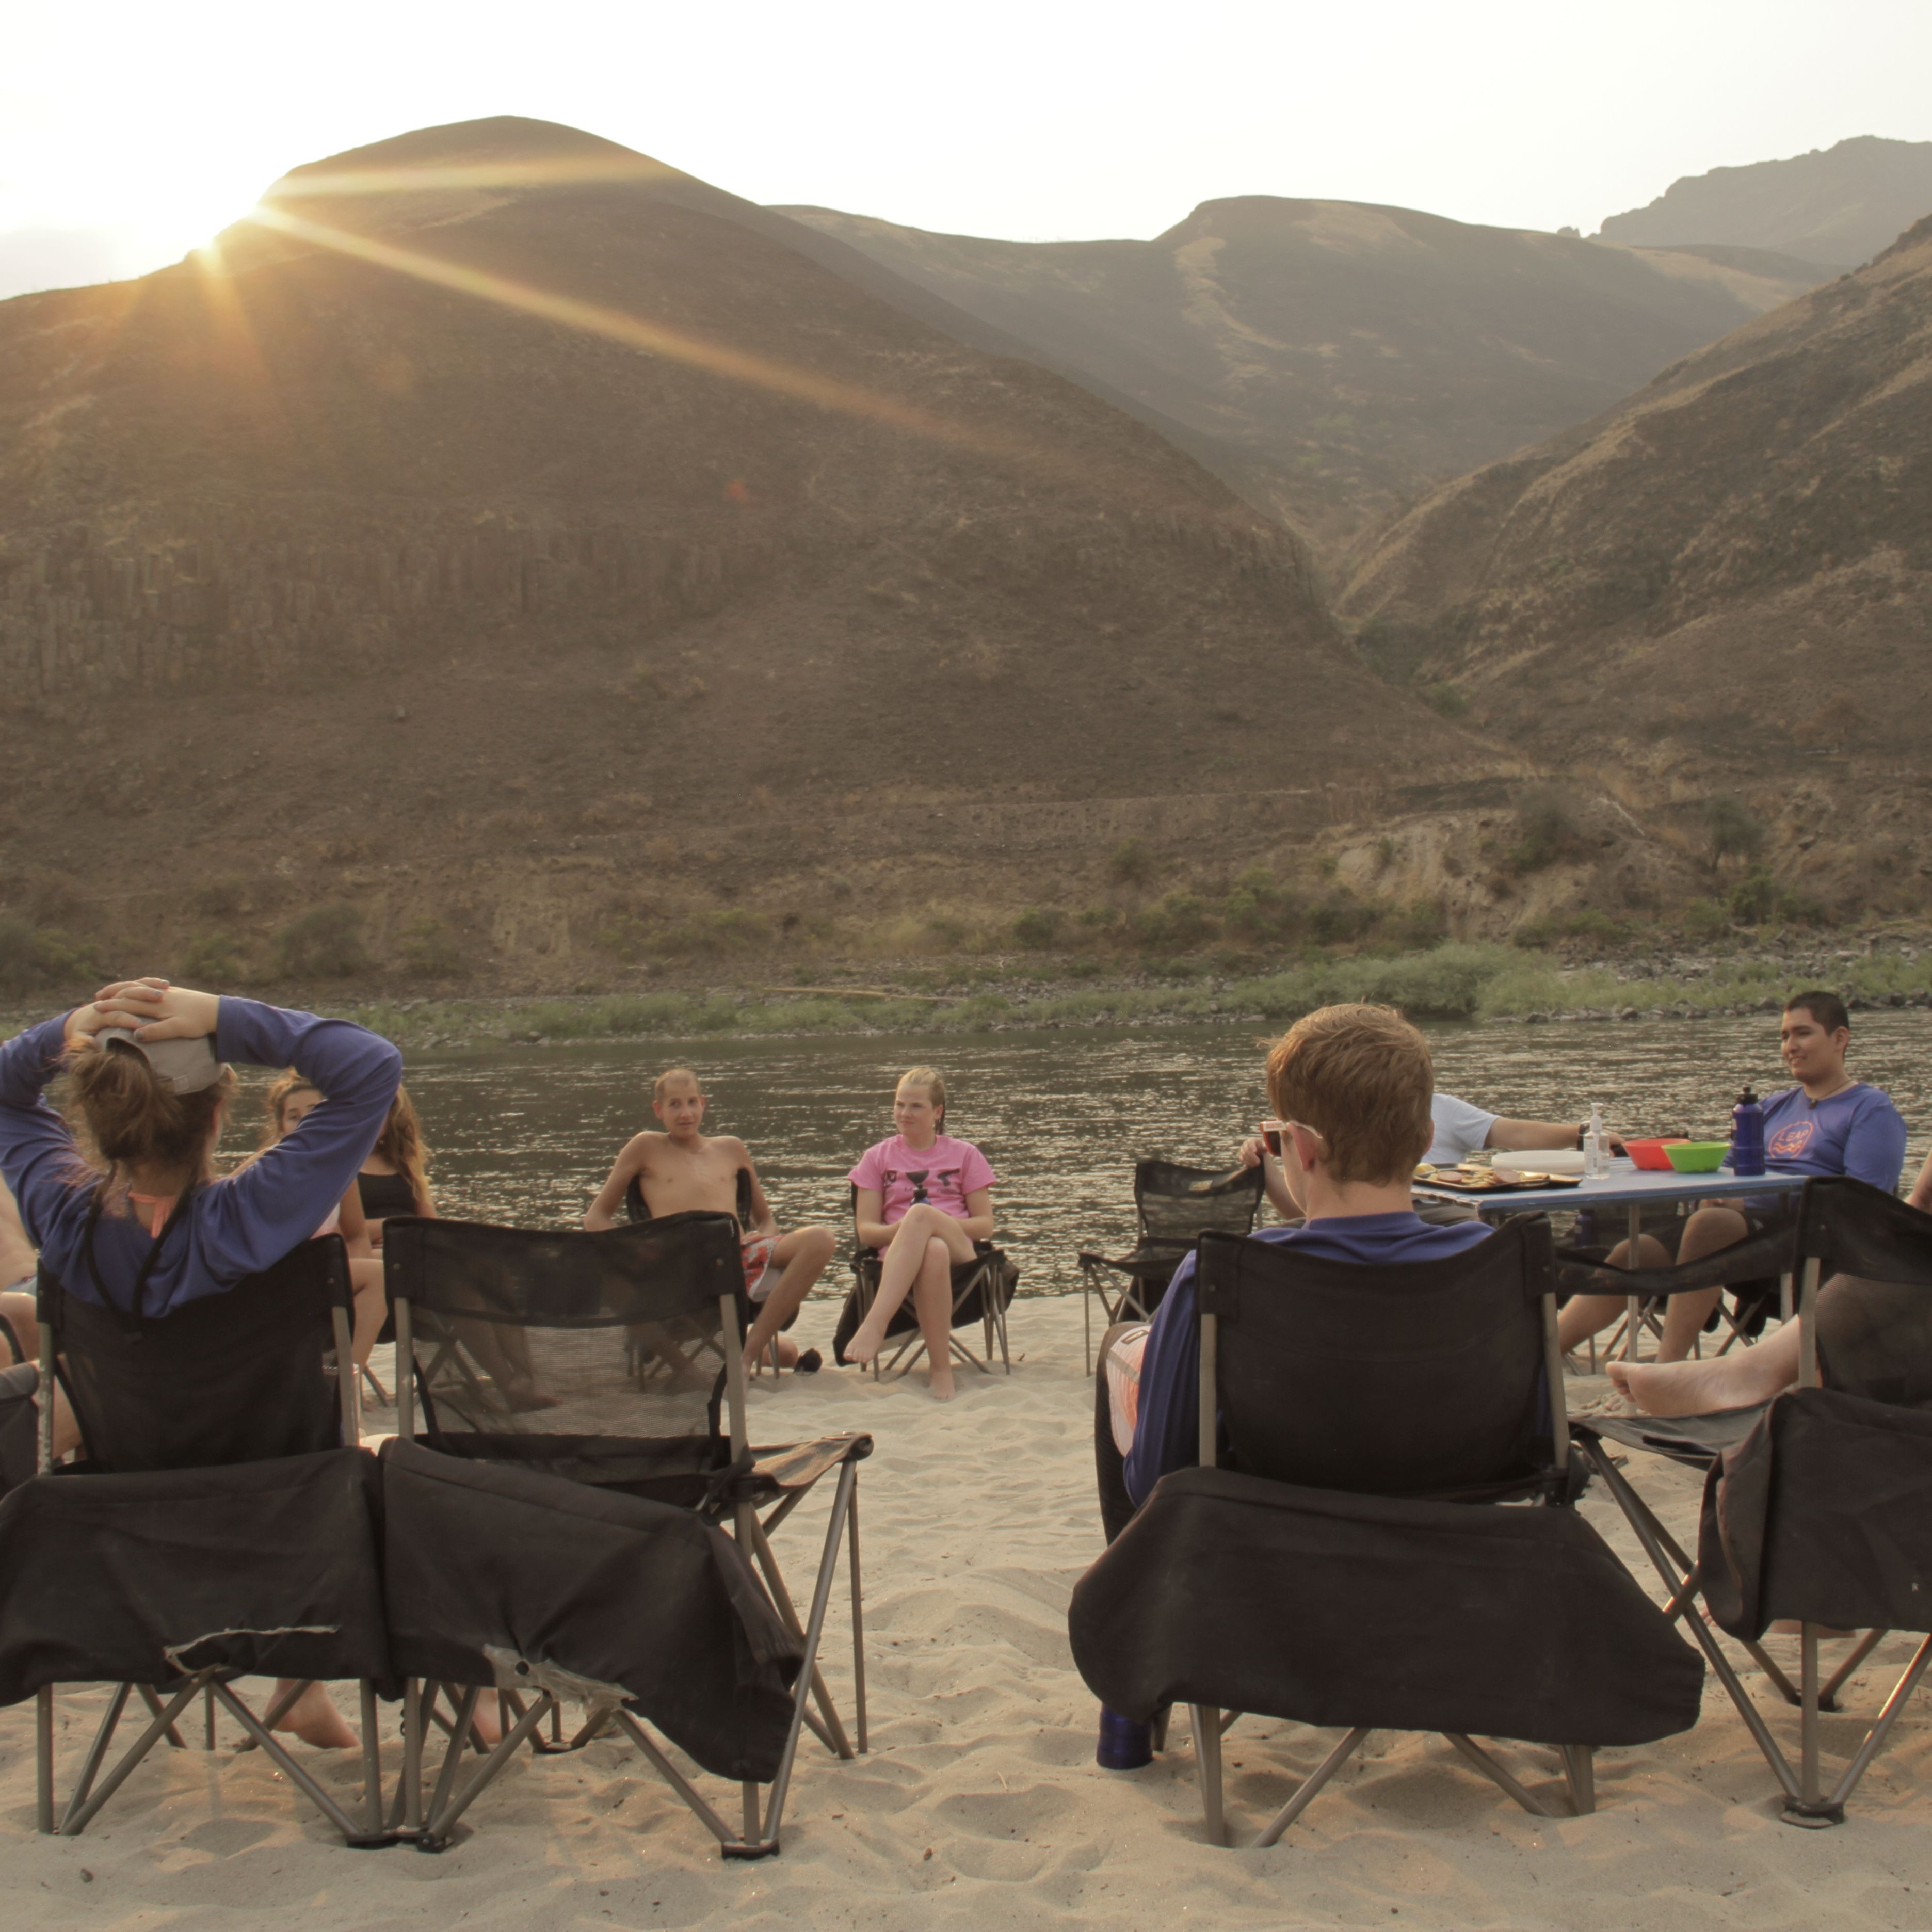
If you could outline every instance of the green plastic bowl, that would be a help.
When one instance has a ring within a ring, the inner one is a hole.
[[[1706,1173],[1718,1172],[1730,1149],[1728,1142],[1688,1142],[1667,1144],[1664,1149],[1673,1169],[1682,1173]]]

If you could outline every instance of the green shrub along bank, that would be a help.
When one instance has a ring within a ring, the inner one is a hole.
[[[1363,899],[1330,878],[1318,890],[1304,890],[1280,880],[1264,866],[1244,870],[1225,894],[1211,896],[1177,890],[1135,909],[1096,904],[1071,914],[1061,908],[1028,908],[1012,923],[1012,941],[1028,950],[1186,951],[1219,939],[1232,944],[1276,947],[1304,944],[1320,946],[1370,942],[1401,947],[1426,946],[1441,939],[1447,927],[1444,909],[1434,900],[1404,904]],[[1147,855],[1139,840],[1126,841],[1110,860],[1110,875],[1118,884],[1143,884],[1149,875]],[[1393,840],[1384,842],[1384,865],[1394,858]]]
[[[1013,982],[947,995],[815,994],[802,997],[675,992],[508,1001],[426,1000],[355,1006],[349,1016],[409,1047],[484,1046],[604,1040],[872,1032],[942,1034],[1010,1028],[1193,1022],[1283,1024],[1324,1004],[1360,1000],[1396,1006],[1417,1018],[1468,1021],[1774,1010],[1789,993],[1820,976],[1759,963],[1720,967],[1698,976],[1622,980],[1604,968],[1565,970],[1552,962],[1504,946],[1451,944],[1392,957],[1316,957],[1269,975],[1221,980],[1191,974],[1166,982],[1103,986]],[[1849,997],[1871,1004],[1932,1004],[1932,951],[1913,959],[1890,953],[1841,963],[1844,971],[1822,976]]]

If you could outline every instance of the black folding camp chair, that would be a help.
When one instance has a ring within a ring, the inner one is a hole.
[[[1083,1279],[1083,1334],[1088,1371],[1093,1372],[1092,1303],[1097,1298],[1103,1315],[1102,1330],[1120,1322],[1151,1320],[1178,1267],[1201,1234],[1212,1230],[1244,1237],[1252,1232],[1264,1192],[1262,1167],[1218,1170],[1189,1166],[1156,1158],[1136,1160],[1133,1181],[1137,1235],[1132,1250],[1117,1257],[1082,1250],[1077,1258]],[[1106,1277],[1108,1271],[1124,1279],[1110,1298]]]
[[[1190,1705],[1209,1838],[1224,1841],[1221,1736],[1243,1711],[1346,1730],[1255,1841],[1272,1845],[1376,1728],[1435,1731],[1527,1810],[1556,1815],[1471,1735],[1553,1742],[1576,1814],[1594,1809],[1594,1749],[1651,1742],[1694,1724],[1702,1680],[1700,1662],[1571,1504],[1580,1484],[1565,1432],[1548,1223],[1540,1216],[1517,1221],[1451,1258],[1400,1266],[1354,1266],[1312,1258],[1294,1246],[1208,1233],[1196,1249],[1202,1466],[1168,1474],[1076,1589],[1069,1622],[1076,1664],[1108,1708],[1161,1726],[1173,1703]]]
[[[273,1268],[158,1318],[124,1311],[80,1299],[43,1267],[38,1282],[41,1390],[64,1390],[83,1438],[80,1461],[56,1472],[52,1464],[53,1402],[40,1404],[39,1474],[0,1501],[0,1702],[38,1694],[39,1828],[74,1836],[83,1830],[158,1742],[184,1746],[178,1721],[198,1694],[206,1701],[206,1747],[214,1748],[217,1706],[232,1716],[246,1736],[352,1845],[385,1844],[374,1684],[388,1674],[367,1484],[374,1464],[356,1448],[358,1426],[350,1352],[352,1292],[343,1244],[332,1238],[304,1243]],[[361,1685],[364,1818],[358,1822],[272,1733],[282,1714],[310,1682],[349,1679]],[[59,1684],[107,1681],[116,1687],[66,1804],[56,1813],[54,1787],[55,1691]],[[293,1679],[286,1696],[260,1715],[237,1694],[232,1680],[256,1673]],[[109,1773],[100,1773],[132,1694],[147,1707],[151,1722]]]
[[[1932,1352],[1932,1218],[1880,1190],[1849,1178],[1810,1180],[1801,1196],[1792,1242],[1798,1271],[1799,1384],[1766,1404],[1679,1418],[1592,1417],[1574,1426],[1579,1448],[1615,1498],[1666,1586],[1666,1609],[1700,1643],[1780,1784],[1786,1822],[1814,1827],[1842,1822],[1846,1802],[1887,1738],[1932,1657],[1932,1634],[1921,1644],[1833,1789],[1825,1790],[1820,1761],[1820,1713],[1837,1710],[1837,1694],[1889,1631],[1932,1632],[1932,1415],[1886,1396],[1821,1387],[1816,1301],[1825,1276],[1840,1274],[1927,1292],[1910,1331],[1895,1338],[1898,1353],[1916,1363]],[[1696,1559],[1687,1555],[1606,1452],[1609,1441],[1707,1472]],[[1779,1694],[1801,1710],[1799,1765],[1792,1766],[1697,1606],[1702,1596],[1716,1625],[1740,1643]],[[1796,1686],[1760,1642],[1774,1618],[1799,1621],[1800,1681]],[[1820,1682],[1820,1628],[1865,1631],[1828,1680]]]
[[[782,1676],[786,1712],[778,1756],[712,1749],[710,1762],[742,1762],[742,1827],[728,1828],[644,1729],[650,1722],[682,1742],[676,1721],[650,1700],[670,1693],[640,1664],[591,1670],[558,1653],[580,1641],[567,1630],[585,1586],[551,1543],[526,1553],[506,1544],[537,1592],[551,1591],[554,1610],[457,1646],[467,1670],[399,1642],[398,1670],[422,1682],[406,1711],[406,1768],[398,1823],[434,1848],[447,1842],[449,1828],[524,1742],[574,1749],[613,1721],[628,1732],[732,1857],[776,1852],[801,1725],[842,1758],[854,1750],[817,1660],[842,1538],[850,1550],[856,1750],[867,1748],[856,1478],[872,1438],[854,1434],[770,1450],[748,1445],[740,1312],[742,1278],[736,1220],[727,1215],[687,1213],[596,1233],[559,1233],[400,1217],[386,1224],[383,1258],[398,1336],[399,1436],[440,1457],[553,1481],[580,1513],[608,1503],[606,1520],[647,1541],[668,1533],[623,1515],[632,1498],[732,1533],[734,1601],[757,1598],[804,1666]],[[418,1339],[426,1315],[440,1334],[478,1325],[517,1328],[549,1407],[493,1418],[486,1430],[441,1400],[422,1368],[439,1342]],[[823,1477],[836,1472],[837,1486],[806,1619],[799,1618],[770,1538]],[[716,1378],[670,1373],[639,1383],[627,1363],[626,1339],[674,1324],[706,1336],[724,1364]],[[499,1694],[506,1743],[460,1788],[458,1777],[478,1694]],[[446,1697],[450,1744],[426,1808],[421,1796],[423,1744]],[[779,1669],[791,1652],[775,1650],[748,1609],[742,1629],[763,1668]],[[590,1707],[584,1725],[566,1743],[559,1706],[573,1694]],[[477,1612],[509,1615],[500,1594]],[[478,1560],[500,1566],[503,1552],[491,1550]],[[713,1542],[706,1562],[724,1564]]]
[[[962,1365],[989,1374],[995,1346],[1006,1372],[1012,1373],[1008,1340],[1008,1311],[1017,1288],[1018,1270],[1006,1254],[990,1242],[975,1242],[974,1260],[954,1264],[950,1273],[952,1300],[949,1337],[950,1354]],[[845,1348],[868,1312],[880,1284],[882,1255],[856,1240],[848,1262],[854,1279],[841,1312],[834,1338],[834,1360],[846,1364]],[[874,1377],[909,1372],[926,1350],[912,1298],[909,1293],[886,1325],[886,1338],[901,1337],[900,1346],[889,1358],[874,1358]],[[983,1358],[960,1340],[958,1331],[976,1324],[982,1328]],[[856,1216],[857,1189],[850,1190],[853,1210]]]

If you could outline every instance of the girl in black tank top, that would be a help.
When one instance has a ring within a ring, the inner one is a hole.
[[[374,1222],[398,1216],[413,1216],[418,1212],[418,1204],[408,1177],[400,1173],[384,1174],[363,1172],[358,1175],[358,1186],[365,1220]]]

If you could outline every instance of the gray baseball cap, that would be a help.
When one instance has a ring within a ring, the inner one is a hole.
[[[142,1042],[132,1030],[119,1028],[104,1029],[95,1036],[103,1050],[135,1053],[146,1059],[158,1078],[177,1094],[196,1094],[215,1084],[229,1070],[217,1055],[212,1036],[172,1040],[152,1043]]]

